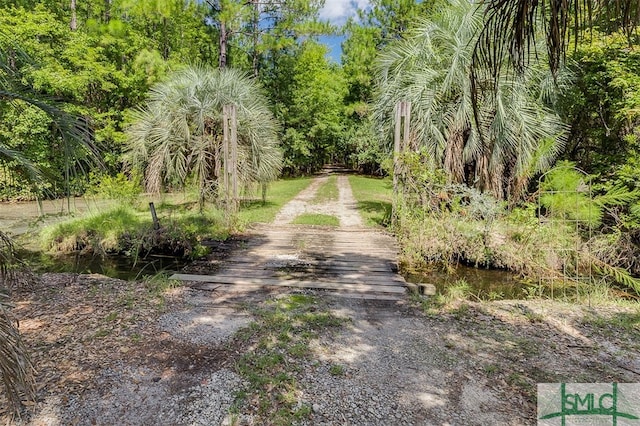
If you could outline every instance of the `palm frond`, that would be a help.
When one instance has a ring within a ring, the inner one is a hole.
[[[183,185],[189,176],[194,176],[199,183],[203,192],[212,192],[207,187],[216,186],[218,177],[218,166],[221,162],[222,112],[224,105],[232,104],[237,106],[239,176],[242,183],[265,182],[276,179],[282,167],[282,158],[277,137],[278,127],[258,83],[241,72],[233,69],[218,70],[199,66],[191,66],[173,74],[164,82],[152,87],[146,107],[135,112],[135,123],[128,129],[129,145],[126,162],[145,169],[147,189],[156,192],[173,180]]]
[[[0,380],[3,384],[4,392],[14,413],[18,413],[24,397],[34,401],[35,393],[34,370],[29,357],[28,352],[20,336],[15,318],[11,315],[8,289],[12,274],[11,266],[13,261],[13,244],[8,236],[0,231]]]
[[[491,192],[501,198],[507,195],[505,184],[513,184],[519,179],[518,187],[531,175],[523,172],[533,167],[537,170],[547,169],[563,144],[566,128],[547,106],[553,98],[544,84],[548,74],[537,68],[526,74],[503,74],[495,83],[487,79],[474,86],[470,79],[473,66],[474,42],[483,28],[483,9],[469,1],[453,0],[441,13],[418,25],[405,39],[391,44],[381,54],[377,66],[379,82],[374,110],[375,121],[381,124],[381,133],[387,135],[386,144],[390,149],[393,126],[393,109],[398,101],[410,101],[412,106],[411,129],[421,147],[433,157],[448,174],[452,182],[475,184],[478,189]],[[477,170],[475,177],[466,172],[464,168]],[[545,156],[535,156],[539,148],[544,148]]]
[[[474,69],[488,71],[494,80],[505,71],[505,65],[519,73],[523,72],[537,52],[541,35],[545,38],[544,42],[549,66],[554,73],[558,71],[569,45],[571,32],[575,43],[584,35],[584,30],[595,25],[608,31],[621,30],[630,37],[640,24],[640,3],[636,0],[484,0],[480,5],[484,8],[485,25],[475,44],[474,53]]]

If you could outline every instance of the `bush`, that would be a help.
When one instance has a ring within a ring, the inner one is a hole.
[[[142,192],[142,177],[137,173],[128,176],[123,173],[119,173],[115,176],[94,174],[93,171],[90,175],[90,182],[87,191],[87,195],[93,195],[104,198],[117,200],[128,203],[135,203]]]
[[[45,249],[60,252],[70,252],[77,251],[102,254],[115,253],[137,256],[149,253],[160,253],[193,258],[205,255],[206,249],[201,243],[204,238],[227,238],[228,232],[223,214],[215,209],[202,214],[190,211],[176,212],[171,211],[167,214],[163,211],[159,212],[160,229],[154,229],[150,215],[146,212],[139,212],[128,206],[121,206],[110,210],[67,221],[44,229],[41,235]]]

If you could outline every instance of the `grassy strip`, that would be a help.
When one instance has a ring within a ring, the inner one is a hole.
[[[310,343],[317,338],[323,330],[336,328],[342,326],[345,320],[331,314],[321,300],[313,296],[302,294],[293,294],[273,300],[267,301],[262,305],[251,310],[258,320],[236,333],[236,339],[247,345],[249,349],[239,360],[236,365],[236,370],[249,384],[248,388],[240,393],[232,411],[238,412],[242,406],[244,412],[248,410],[259,416],[261,424],[289,425],[306,418],[311,412],[311,406],[298,403],[300,391],[295,374],[300,371],[302,362],[311,357]]]
[[[191,210],[185,207],[175,206],[171,207],[160,205],[157,210],[161,229],[154,230],[149,211],[142,211],[126,206],[122,206],[77,218],[44,228],[41,233],[41,240],[44,248],[51,251],[65,252],[80,251],[103,253],[123,253],[133,255],[153,250],[193,258],[203,255],[206,249],[199,244],[203,237],[223,239],[229,235],[222,212],[215,209],[209,209],[201,214],[196,210]]]
[[[331,215],[321,214],[306,213],[298,216],[294,219],[293,224],[306,225],[328,226],[332,226],[336,227],[340,225],[340,220],[335,216]]]
[[[271,183],[267,194],[267,199],[264,204],[261,200],[243,201],[238,216],[239,222],[243,225],[254,223],[267,223],[272,222],[278,212],[282,207],[310,184],[312,179],[306,178],[284,179]]]
[[[368,226],[385,226],[389,225],[391,216],[393,191],[391,179],[387,177],[383,179],[356,175],[350,175],[349,180],[353,194],[357,202],[359,211]]]
[[[318,189],[314,198],[313,203],[316,204],[320,204],[327,203],[333,201],[337,201],[339,197],[339,192],[337,184],[337,176],[330,176],[327,181],[322,184]]]
[[[194,194],[187,194],[166,196],[156,202],[156,209],[161,227],[158,231],[154,229],[150,214],[145,204],[138,210],[130,204],[117,206],[113,208],[92,213],[44,228],[41,233],[42,246],[47,250],[59,252],[70,252],[79,251],[99,253],[120,253],[134,256],[152,251],[186,257],[195,258],[206,254],[207,249],[199,243],[206,239],[225,239],[232,233],[251,223],[272,221],[278,211],[311,182],[310,178],[279,180],[271,185],[267,201],[244,201],[236,218],[228,218],[222,210],[210,205],[200,212]]]

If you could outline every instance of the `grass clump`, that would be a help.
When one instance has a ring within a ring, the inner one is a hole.
[[[640,337],[640,311],[638,311],[636,306],[636,311],[618,312],[611,314],[597,314],[593,313],[585,318],[584,323],[592,325],[594,327],[610,333],[619,333],[621,330],[635,336],[636,342]]]
[[[345,370],[343,366],[342,365],[334,364],[330,367],[329,372],[332,376],[344,376],[345,374]]]
[[[270,183],[268,190],[268,196],[264,201],[256,199],[248,200],[243,200],[240,205],[240,209],[238,213],[238,219],[241,225],[246,225],[256,223],[268,223],[273,221],[277,213],[283,206],[311,183],[312,178],[304,177],[306,178],[283,179]]]
[[[354,197],[357,201],[358,210],[368,226],[389,226],[391,217],[393,193],[392,182],[390,178],[377,178],[355,175],[349,175],[349,181]]]
[[[293,221],[292,224],[305,225],[330,226],[336,227],[340,225],[340,220],[335,216],[331,215],[310,213],[306,213],[296,217]]]
[[[117,253],[135,256],[150,253],[160,253],[192,258],[199,257],[206,253],[206,248],[200,244],[205,239],[224,239],[230,234],[223,213],[213,208],[201,213],[188,209],[181,211],[177,208],[157,208],[160,225],[160,229],[155,229],[148,211],[140,211],[128,206],[119,206],[112,209],[76,218],[44,228],[41,233],[42,244],[46,250],[65,253],[76,252],[107,254]]]
[[[249,350],[237,361],[236,370],[250,385],[239,395],[235,405],[250,403],[252,409],[265,424],[288,425],[306,418],[311,412],[310,407],[299,403],[300,390],[296,378],[300,362],[311,357],[310,344],[324,330],[340,327],[346,321],[330,313],[320,300],[313,296],[302,294],[293,294],[265,302],[262,306],[251,309],[258,320],[236,333],[236,338],[249,344]]]
[[[132,208],[127,206],[119,206],[112,209],[69,220],[43,229],[41,236],[43,244],[46,249],[62,252],[70,252],[89,249],[99,252],[113,252],[120,251],[119,242],[121,236],[130,233],[134,230],[150,226],[151,220],[146,220]]]
[[[337,184],[337,176],[330,176],[318,189],[314,198],[313,203],[316,204],[321,204],[339,200],[339,192]]]

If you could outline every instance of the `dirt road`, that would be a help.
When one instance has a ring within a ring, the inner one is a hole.
[[[550,301],[454,302],[425,313],[426,302],[413,300],[381,301],[333,297],[331,293],[280,288],[245,292],[215,292],[181,286],[160,299],[149,296],[149,286],[98,277],[49,273],[32,289],[16,295],[17,314],[21,320],[21,329],[39,367],[39,401],[22,423],[36,425],[204,425],[229,424],[384,425],[509,425],[536,424],[535,401],[536,382],[636,382],[640,380],[640,345],[637,306],[577,306]],[[282,210],[276,221],[283,225],[301,212],[320,211],[338,215],[343,225],[362,226],[354,214],[355,203],[347,196],[340,196],[339,204],[313,206],[313,186]],[[630,328],[620,327],[620,318],[635,319]],[[349,181],[342,178],[338,180],[343,193]]]

